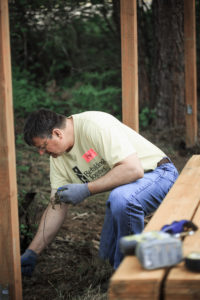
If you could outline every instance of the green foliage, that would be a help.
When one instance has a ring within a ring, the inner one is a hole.
[[[34,232],[29,231],[29,229],[27,225],[22,223],[21,225],[20,223],[20,235],[21,235],[25,237],[26,236],[31,242],[31,238],[32,239],[34,234],[32,233]]]
[[[18,68],[13,68],[13,98],[15,113],[16,117],[26,117],[27,114],[42,107],[50,109],[67,115],[76,113],[87,110],[97,110],[106,111],[114,115],[119,118],[121,118],[121,89],[114,84],[118,81],[118,85],[120,85],[121,76],[116,71],[112,70],[101,73],[95,72],[91,73],[87,72],[82,74],[78,82],[76,76],[64,81],[62,86],[58,87],[58,91],[55,87],[52,93],[46,91],[42,86],[36,85],[28,71],[20,72]],[[17,145],[23,145],[23,136],[17,135],[16,141]],[[67,99],[62,95],[67,93]]]
[[[86,71],[102,71],[112,68],[114,64],[116,68],[120,69],[120,40],[112,16],[112,5],[102,1],[95,1],[89,8],[85,5],[89,1],[37,1],[29,2],[25,0],[20,0],[14,3],[10,2],[10,18],[11,40],[12,57],[13,63],[23,69],[27,70],[35,75],[35,81],[46,83],[54,79],[58,82],[75,75],[79,76]]]
[[[120,83],[121,77],[116,70],[111,70],[109,71],[105,71],[101,73],[95,72],[87,72],[82,74],[78,81],[74,80],[77,83],[73,84],[70,79],[70,81],[66,81],[63,86],[63,95],[66,91],[67,97],[65,106],[66,114],[72,114],[87,110],[96,110],[105,111],[115,115],[116,117],[121,118],[121,89],[116,82]],[[68,87],[66,90],[66,86]]]
[[[57,109],[58,103],[54,101],[50,94],[48,94],[42,86],[36,84],[28,71],[21,71],[17,68],[13,67],[13,76],[12,80],[13,84],[13,101],[15,113],[16,117],[25,117],[29,113],[42,107],[52,109]],[[22,143],[22,137],[17,136],[17,143]]]
[[[106,111],[111,113],[120,118],[120,112],[121,90],[117,88],[110,86],[112,87],[106,87],[105,89],[101,90],[89,84],[86,85],[82,85],[78,88],[72,91],[72,98],[69,102],[68,104],[70,109],[73,113],[76,113],[87,110],[95,110]]]
[[[31,78],[29,73],[26,71],[20,72],[19,69],[15,68],[13,70],[13,99],[15,112],[16,112],[18,116],[23,116],[27,113],[31,112],[33,110],[37,109],[40,104],[43,103],[44,105],[50,102],[49,100],[50,100],[46,93],[40,88],[35,86]]]
[[[18,190],[18,196],[19,210],[19,215],[23,210],[23,204],[24,200],[23,200],[25,197],[26,192],[25,189],[21,188],[19,192]]]
[[[18,165],[18,170],[22,172],[28,172],[30,168],[29,166],[25,165],[20,165],[19,167]]]
[[[149,109],[148,107],[144,107],[146,108],[142,109],[141,113],[139,114],[139,118],[140,126],[144,129],[148,127],[156,117],[156,113],[155,109]]]
[[[20,133],[16,135],[16,145],[19,146],[24,145],[24,142],[22,132],[20,135]]]
[[[113,10],[112,3],[105,1],[92,1],[88,7],[88,1],[48,1],[44,0],[31,3],[24,0],[19,0],[15,4],[9,3],[10,9],[11,47],[12,51],[13,71],[13,90],[15,115],[24,118],[30,112],[42,107],[45,107],[67,115],[85,110],[103,110],[114,114],[120,118],[121,114],[121,76],[120,37],[113,15]],[[53,92],[48,92],[52,82],[55,82],[56,88]]]
[[[95,86],[100,89],[104,89],[107,86],[121,86],[121,72],[115,69],[109,69],[111,70],[100,72],[102,73],[95,71],[97,72],[85,72],[82,77],[82,81],[83,79],[85,83],[89,83],[88,82],[94,86]]]

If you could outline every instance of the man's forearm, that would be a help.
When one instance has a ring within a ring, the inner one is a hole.
[[[144,172],[139,160],[138,160],[136,155],[134,154],[133,154],[122,162],[117,165],[106,174],[100,178],[92,182],[88,182],[88,187],[92,195],[93,194],[94,194],[110,190],[118,186],[132,182],[138,179],[143,177]]]
[[[40,223],[38,230],[33,240],[29,246],[28,248],[32,250],[38,254],[40,254],[45,247],[50,243],[52,242],[52,241],[55,237],[63,223],[66,215],[67,210],[67,206],[66,204],[62,204],[60,205],[55,205],[55,209],[53,209],[51,205],[49,205],[43,214]]]

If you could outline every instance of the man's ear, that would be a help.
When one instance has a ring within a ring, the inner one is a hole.
[[[52,137],[53,135],[59,138],[62,138],[63,135],[61,130],[58,128],[54,128],[52,131]]]

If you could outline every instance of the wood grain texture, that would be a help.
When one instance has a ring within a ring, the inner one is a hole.
[[[183,262],[172,269],[169,274],[166,281],[165,290],[166,300],[177,299],[185,300],[200,299],[200,273],[192,272],[186,269],[184,262]],[[191,252],[200,252],[200,229],[194,233],[194,235],[186,237],[183,244],[183,250],[184,256],[188,255]],[[200,208],[199,205],[192,221],[200,228]]]
[[[122,111],[123,123],[124,123],[133,129],[137,131],[139,130],[139,123],[138,92],[138,50],[137,27],[137,0],[121,0],[120,3],[121,30],[121,50],[122,72]]]
[[[9,299],[22,299],[21,275],[20,260],[19,231],[18,210],[17,195],[16,172],[15,147],[14,138],[14,128],[13,115],[12,94],[11,72],[10,51],[10,36],[9,29],[8,6],[8,0],[1,0],[0,3],[0,130],[1,134],[0,145],[0,267],[0,284],[4,285],[8,284],[9,288]]]
[[[130,300],[135,299],[133,300],[152,299],[159,299],[160,288],[161,280],[164,275],[164,270],[159,270],[147,271],[142,268],[137,258],[133,256],[127,256],[117,270],[112,277],[110,281],[110,285],[108,293],[110,299],[126,300]]]

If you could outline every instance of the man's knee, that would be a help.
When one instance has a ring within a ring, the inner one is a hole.
[[[113,215],[117,217],[118,216],[122,214],[126,208],[127,199],[124,196],[120,188],[120,187],[112,190],[110,194],[108,199],[107,204],[111,211]]]

